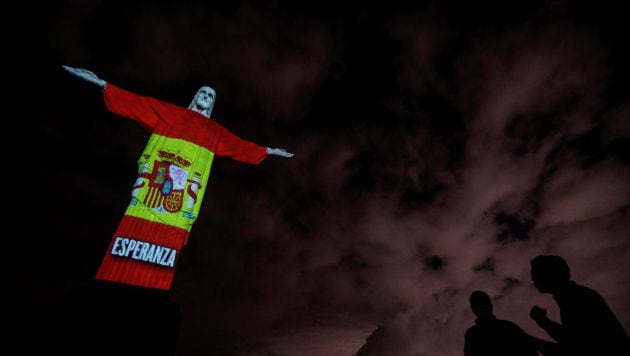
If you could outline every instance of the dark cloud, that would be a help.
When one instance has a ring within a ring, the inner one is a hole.
[[[516,240],[522,240],[529,239],[529,233],[533,226],[532,220],[522,219],[517,216],[504,213],[500,213],[495,216],[495,222],[498,226],[500,231],[497,237],[498,241],[503,241],[515,239]]]
[[[438,256],[432,256],[424,260],[425,268],[428,270],[436,271],[440,271],[444,269],[447,263],[444,259]]]
[[[494,264],[495,264],[494,260],[491,258],[487,258],[481,263],[475,266],[474,267],[474,271],[477,272],[481,272],[485,271],[492,272],[495,270]]]

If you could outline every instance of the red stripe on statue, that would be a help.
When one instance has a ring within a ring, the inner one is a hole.
[[[154,249],[165,248],[162,253],[175,253],[171,257],[178,259],[189,233],[183,229],[130,216],[124,216],[110,243],[100,267],[96,275],[97,279],[105,280],[144,287],[169,290],[174,276],[176,260],[172,268],[169,263],[164,263],[169,256],[161,256],[152,261],[162,259],[162,264],[147,262],[150,258],[133,259],[129,256],[137,257],[138,253],[124,257],[112,253],[114,247],[114,252],[119,247],[114,245],[118,237],[132,239],[140,243],[145,243],[146,248],[151,245],[155,245]]]

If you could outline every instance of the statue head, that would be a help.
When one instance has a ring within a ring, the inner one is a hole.
[[[188,109],[195,111],[209,118],[211,114],[216,97],[216,93],[214,89],[208,86],[203,86],[199,88],[193,99],[188,107]]]

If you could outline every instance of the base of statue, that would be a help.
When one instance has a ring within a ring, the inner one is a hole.
[[[180,305],[170,300],[166,291],[143,288],[108,282],[95,280],[88,285],[71,291],[61,300],[53,306],[31,344],[33,348],[32,354],[93,355],[155,355],[174,356],[181,323]]]

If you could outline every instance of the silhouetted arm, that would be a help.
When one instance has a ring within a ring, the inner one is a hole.
[[[530,312],[530,316],[537,324],[539,326],[546,331],[548,335],[556,341],[561,343],[565,341],[567,336],[566,333],[566,328],[560,324],[548,318],[546,314],[546,310],[541,308],[537,306],[533,306]]]
[[[538,351],[540,351],[545,355],[551,355],[554,353],[547,353],[547,351],[555,345],[558,345],[535,337],[527,333],[517,325],[513,323],[514,327],[513,334],[514,332],[514,345],[515,349],[520,351],[519,355],[538,356]]]
[[[550,342],[530,335],[528,335],[529,339],[529,343],[533,345],[536,351],[545,356],[549,355],[553,356],[554,355],[560,355],[560,351],[559,346],[557,343]]]

